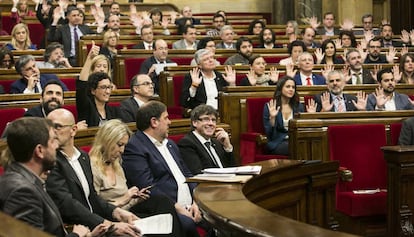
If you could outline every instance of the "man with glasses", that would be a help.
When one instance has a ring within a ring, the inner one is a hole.
[[[396,54],[396,52],[395,48],[391,47],[389,48],[389,52],[385,55],[381,54],[381,47],[382,49],[381,42],[381,38],[379,37],[375,37],[369,41],[368,46],[368,53],[366,56],[364,63],[367,64],[385,64],[390,63],[390,64],[394,63],[394,58]]]
[[[214,29],[211,29],[206,32],[206,35],[212,37],[220,36],[220,32],[221,28],[226,24],[225,19],[223,15],[216,13],[213,17],[213,23]]]
[[[153,56],[150,57],[144,60],[139,71],[139,74],[145,74],[149,76],[154,84],[155,84],[154,91],[155,95],[159,93],[159,75],[160,73],[167,64],[171,65],[175,63],[166,57],[168,57],[168,46],[166,41],[162,39],[158,39],[154,42],[153,47]]]
[[[145,74],[141,74],[134,76],[130,83],[130,87],[132,96],[129,98],[122,101],[120,107],[121,117],[123,121],[127,123],[136,121],[136,114],[139,108],[144,104],[151,100],[154,95],[154,84],[149,76]]]
[[[371,14],[366,14],[362,16],[362,21],[363,29],[361,30],[355,30],[354,33],[356,35],[363,35],[366,33],[371,33],[374,35],[379,35],[379,30],[375,28],[373,28],[373,15]]]
[[[140,36],[142,40],[143,41],[137,44],[132,47],[134,49],[142,49],[151,50],[153,49],[154,39],[153,29],[152,25],[142,25]]]
[[[216,128],[218,113],[213,107],[206,105],[200,105],[191,111],[191,123],[192,131],[185,135],[178,143],[181,155],[186,165],[194,175],[201,173],[203,169],[214,167],[221,168],[233,165],[234,161],[232,152],[233,148],[228,133],[222,128]]]

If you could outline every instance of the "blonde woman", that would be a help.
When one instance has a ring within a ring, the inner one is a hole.
[[[11,50],[26,50],[31,49],[35,50],[37,49],[36,45],[33,45],[30,39],[30,35],[29,30],[26,24],[22,23],[19,23],[14,26],[12,30],[12,38],[10,43],[7,43],[5,47]]]
[[[105,55],[109,60],[112,65],[114,65],[116,56],[117,54],[117,49],[119,38],[119,37],[116,32],[115,32],[110,29],[106,31],[103,36],[103,44],[101,48],[100,49],[99,54]]]
[[[14,19],[15,23],[21,23],[23,19],[27,16],[35,16],[35,13],[31,10],[29,8],[26,0],[13,0],[13,6],[11,10],[11,18]]]
[[[174,203],[164,196],[150,196],[150,187],[143,188],[140,190],[134,186],[128,189],[125,176],[121,164],[121,156],[132,133],[126,124],[117,119],[113,119],[104,124],[97,132],[91,151],[89,152],[91,163],[95,189],[98,195],[112,204],[118,207],[128,210],[141,217],[149,216],[157,214],[170,213],[173,217],[173,230],[171,234],[162,236],[183,236],[182,232],[182,228],[175,210]]]

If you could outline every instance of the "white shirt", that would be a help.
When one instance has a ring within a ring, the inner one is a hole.
[[[133,99],[134,97],[134,99],[137,103],[140,108],[142,106],[146,103],[140,100],[134,96]]]
[[[214,80],[216,77],[215,73],[213,71],[213,77],[211,78],[207,78],[202,71],[202,81],[203,79],[207,99],[206,104],[211,106],[215,109],[218,109],[218,99],[217,101],[218,93],[217,86],[215,80]],[[190,97],[195,97],[197,88],[190,87],[189,91]]]
[[[61,152],[67,159],[72,168],[75,172],[81,184],[82,188],[83,191],[89,207],[90,211],[93,212],[93,210],[88,198],[90,194],[89,184],[84,173],[79,161],[79,158],[81,154],[78,149],[77,150],[74,146],[74,153],[72,157],[68,157],[62,150]]]
[[[350,70],[351,76],[352,85],[357,85],[357,76],[354,74],[359,74],[362,85],[363,83],[363,76],[362,72],[363,72],[362,68],[358,71],[354,71]]]
[[[71,47],[70,56],[76,56],[76,44],[73,43],[76,42],[74,32],[74,28],[76,27],[77,31],[78,41],[83,35],[83,34],[79,28],[79,26],[76,26],[69,25],[70,29],[71,37]]]
[[[300,73],[300,77],[301,79],[302,85],[306,86],[307,85],[307,81],[306,78],[310,78],[310,82],[312,86],[313,85],[312,74],[308,75],[310,76],[303,75],[305,74]]]
[[[23,94],[27,94],[36,93],[34,88],[32,89],[30,89],[26,87],[24,91],[23,90]],[[39,76],[39,80],[36,84],[35,87],[37,87],[38,93],[41,93],[42,91],[42,87],[40,83],[40,78]]]
[[[193,131],[193,133],[196,137],[201,143],[205,149],[208,153],[209,155],[212,154],[216,164],[219,166],[217,167],[223,168],[223,166],[219,157],[214,148],[210,145],[210,150],[205,144],[206,142],[210,142],[210,144],[212,144],[211,138],[207,140],[196,131]]]
[[[171,154],[167,146],[168,140],[169,139],[164,139],[162,143],[161,143],[151,136],[146,133],[144,133],[153,143],[156,147],[166,162],[169,168],[172,173],[177,184],[178,189],[177,192],[177,203],[184,207],[188,206],[192,204],[192,198],[190,190],[188,184],[186,183],[186,179],[182,172],[178,166],[175,160]]]

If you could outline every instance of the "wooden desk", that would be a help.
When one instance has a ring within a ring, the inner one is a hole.
[[[337,162],[318,163],[305,165],[298,161],[288,160],[269,160],[260,163],[263,167],[262,173],[245,184],[203,183],[199,184],[194,193],[195,200],[204,214],[205,219],[216,228],[230,233],[229,236],[275,236],[286,237],[317,236],[323,237],[327,236],[350,237],[355,235],[343,233],[321,228],[321,227],[335,229],[338,223],[334,222],[334,194],[337,177],[336,171],[339,166]]]
[[[414,232],[412,216],[414,211],[414,146],[390,146],[388,147],[383,147],[384,157],[387,163],[388,178],[387,179],[388,201],[387,220],[388,218],[387,236],[412,236]]]

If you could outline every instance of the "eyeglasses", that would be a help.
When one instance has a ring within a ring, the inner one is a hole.
[[[155,84],[156,83],[150,82],[144,82],[140,84],[136,84],[135,86],[147,86],[152,85],[154,88]]]
[[[109,90],[107,89],[111,90],[115,87],[112,85],[106,86],[108,85],[101,85],[103,86],[98,86],[97,89],[105,90]]]
[[[204,122],[206,123],[212,121],[210,122],[216,123],[217,121],[217,119],[215,118],[205,117],[202,117],[198,118],[199,121]]]
[[[58,130],[60,130],[66,127],[72,127],[73,125],[74,124],[63,125],[58,123],[54,123],[54,128]]]
[[[217,23],[223,23],[225,21],[219,20],[215,20],[212,22]]]
[[[380,46],[368,46],[371,48],[376,48],[380,49],[382,47]]]

